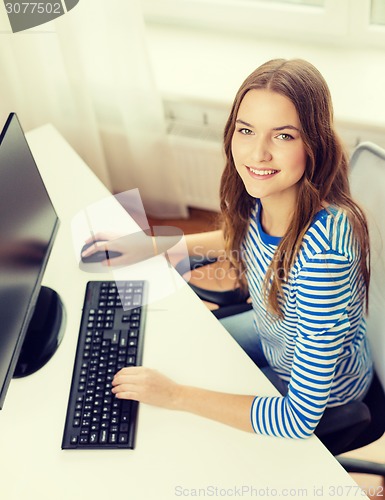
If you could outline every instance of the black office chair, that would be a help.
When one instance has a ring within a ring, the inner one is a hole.
[[[211,311],[217,319],[221,319],[225,317],[245,312],[252,309],[251,303],[246,301],[249,299],[249,295],[248,291],[243,291],[239,288],[221,291],[215,291],[199,287],[189,282],[190,286],[199,297],[202,300],[217,305],[219,308]],[[177,263],[176,270],[183,276],[191,271],[204,267],[212,265],[215,266],[217,259],[213,258],[207,258],[203,256],[190,256]]]
[[[375,365],[376,377],[369,392],[364,401],[370,410],[371,420],[370,425],[360,433],[350,445],[349,449],[358,449],[373,442],[383,435],[385,431],[385,306],[385,165],[385,150],[370,142],[366,142],[359,145],[354,151],[350,161],[351,169],[350,180],[352,193],[356,200],[360,203],[368,217],[371,247],[371,282],[369,296],[369,314],[367,322],[367,332]],[[343,457],[337,457],[341,464],[348,472],[382,475],[385,479],[385,463],[377,463]]]
[[[348,472],[354,472],[381,475],[385,478],[385,464],[376,463],[339,456],[344,453],[367,445],[379,439],[385,432],[385,287],[385,250],[383,246],[385,239],[385,171],[385,151],[371,143],[363,143],[355,149],[351,158],[351,186],[354,197],[363,207],[368,217],[372,251],[372,278],[370,292],[368,326],[368,336],[375,363],[375,375],[369,391],[362,402],[353,402],[339,407],[327,409],[315,432],[318,437]],[[194,285],[190,285],[201,299],[218,305],[220,307],[212,311],[218,319],[250,310],[252,306],[247,301],[249,295],[238,288],[221,292],[206,290]],[[207,259],[200,257],[191,257],[178,264],[177,269],[182,275],[190,269],[194,269],[215,263],[215,259]]]

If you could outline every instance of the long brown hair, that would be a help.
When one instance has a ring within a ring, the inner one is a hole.
[[[301,134],[307,157],[304,175],[299,182],[298,202],[286,234],[282,238],[270,265],[265,280],[268,310],[282,318],[281,304],[283,296],[282,285],[284,277],[288,275],[298,253],[304,236],[314,216],[320,209],[322,201],[337,206],[346,211],[361,249],[360,266],[364,284],[363,297],[368,308],[368,290],[370,277],[368,228],[364,213],[351,198],[348,177],[348,158],[333,127],[333,110],[330,92],[326,82],[318,70],[309,62],[299,59],[290,60],[276,59],[264,64],[258,68],[244,81],[236,95],[224,132],[224,147],[226,158],[226,165],[222,176],[220,189],[221,207],[226,248],[230,261],[235,268],[240,285],[245,288],[245,264],[241,257],[241,247],[247,231],[250,215],[256,200],[248,194],[234,164],[231,147],[239,107],[246,93],[252,89],[265,89],[276,92],[288,98],[294,104],[301,123]]]

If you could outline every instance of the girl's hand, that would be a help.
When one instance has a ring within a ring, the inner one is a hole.
[[[125,399],[129,399],[160,407],[171,409],[178,409],[178,398],[181,388],[181,386],[155,370],[140,366],[138,367],[132,367],[124,368],[116,374],[112,382],[113,387],[112,391],[118,398]]]
[[[249,432],[253,432],[250,416],[250,409],[255,396],[249,395],[236,395],[217,392],[178,384],[156,371],[141,366],[124,368],[117,373],[112,382],[113,387],[112,391],[118,398],[134,400],[148,404],[173,410],[185,411],[229,425]]]
[[[102,261],[102,264],[115,267],[120,266],[127,266],[155,256],[154,246],[152,238],[142,231],[137,232],[129,235],[121,235],[113,233],[98,233],[86,241],[86,245],[92,243],[87,249],[82,252],[82,257],[87,257],[97,252],[117,252],[118,256]]]

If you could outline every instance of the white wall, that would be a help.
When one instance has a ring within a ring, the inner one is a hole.
[[[246,76],[260,64],[270,59],[278,57],[290,58],[299,57],[309,60],[319,69],[328,82],[333,98],[336,121],[349,146],[353,145],[359,140],[373,140],[385,147],[385,49],[349,48],[336,45],[297,42],[283,41],[231,34],[210,32],[203,29],[156,25],[148,23],[147,28],[149,49],[156,81],[161,92],[166,100],[195,103],[195,107],[207,108],[207,118],[210,122],[210,109],[218,108],[227,110],[238,88]]]

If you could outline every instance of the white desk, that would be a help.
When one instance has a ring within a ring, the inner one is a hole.
[[[109,193],[56,131],[50,125],[27,134],[29,143],[61,221],[61,225],[43,283],[59,292],[66,308],[67,322],[64,339],[51,361],[37,373],[26,378],[12,381],[0,417],[0,495],[3,500],[166,500],[198,496],[230,497],[239,496],[249,498],[261,496],[316,498],[323,497],[359,497],[356,484],[315,437],[297,441],[248,434],[193,415],[140,405],[136,450],[120,451],[61,451],[61,442],[85,286],[89,279],[112,278],[108,275],[91,275],[79,270],[73,250],[70,224],[74,215],[85,206],[106,197]],[[275,394],[275,390],[190,289],[185,285],[171,296],[149,305],[145,343],[144,364],[160,370],[178,381],[222,391],[244,393]],[[156,276],[144,276],[154,283]]]

